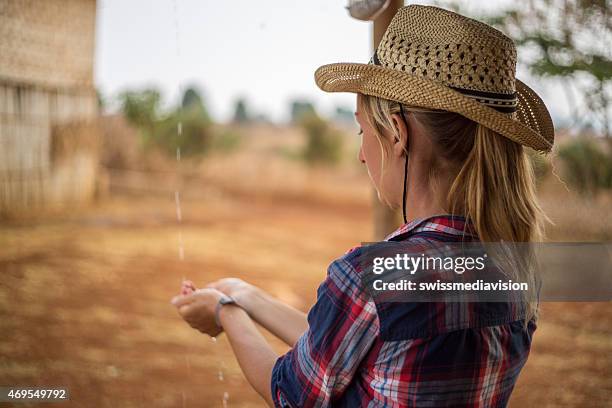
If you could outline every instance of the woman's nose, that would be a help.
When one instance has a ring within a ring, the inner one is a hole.
[[[363,150],[360,146],[358,157],[361,163],[365,164],[365,158],[363,152]]]

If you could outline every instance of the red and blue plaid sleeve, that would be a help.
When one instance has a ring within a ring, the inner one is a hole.
[[[360,363],[366,355],[377,336],[379,327],[375,305],[367,293],[362,290],[358,274],[353,265],[341,257],[329,266],[326,280],[318,287],[316,303],[308,313],[309,328],[300,338],[291,350],[277,360],[273,368],[271,385],[272,397],[276,407],[302,407],[327,406],[341,395],[350,383]]]

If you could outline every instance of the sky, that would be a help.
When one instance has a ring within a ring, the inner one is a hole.
[[[175,104],[187,85],[196,85],[202,92],[207,108],[216,121],[227,121],[232,117],[236,98],[245,98],[251,114],[265,114],[276,122],[289,120],[289,103],[296,98],[311,100],[322,113],[330,114],[337,105],[354,110],[356,95],[345,93],[324,93],[314,83],[314,71],[321,65],[336,62],[367,62],[372,54],[371,36],[372,24],[351,18],[345,8],[347,1],[331,0],[229,0],[223,1],[201,0],[98,0],[95,66],[94,73],[96,86],[110,103],[123,90],[154,86],[161,90],[167,104]],[[520,63],[516,75],[539,93],[549,108],[555,122],[563,122],[569,111],[561,84],[532,79]],[[480,10],[504,6],[509,1],[471,0],[469,6]],[[428,4],[427,0],[412,3]]]

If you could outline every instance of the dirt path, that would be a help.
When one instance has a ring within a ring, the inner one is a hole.
[[[229,407],[260,407],[264,404],[243,377],[223,335],[216,343],[192,330],[179,319],[169,300],[177,291],[183,275],[199,284],[226,276],[241,277],[262,286],[284,300],[306,311],[315,299],[316,289],[330,261],[371,234],[369,206],[302,204],[296,200],[279,203],[268,199],[235,200],[229,197],[183,202],[182,234],[185,247],[185,262],[178,261],[179,230],[172,198],[121,196],[89,209],[76,211],[69,217],[30,225],[22,224],[1,227],[0,232],[0,351],[0,384],[64,385],[70,388],[73,407],[193,407],[222,406],[223,392],[229,392]],[[612,313],[609,304],[546,304],[531,356],[514,395],[511,406],[606,406],[612,393],[611,369],[612,357]],[[279,353],[288,349],[268,335]]]

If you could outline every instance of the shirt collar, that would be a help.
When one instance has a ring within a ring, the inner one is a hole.
[[[459,236],[470,236],[476,239],[477,235],[471,223],[467,222],[465,217],[458,215],[443,214],[427,217],[418,218],[404,224],[387,236],[384,240],[388,241],[400,235],[406,235],[407,238],[417,232],[424,231],[436,231]]]

